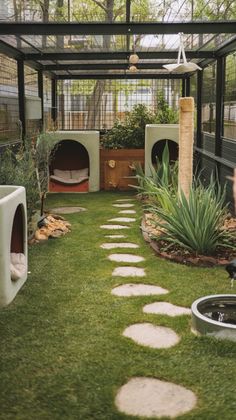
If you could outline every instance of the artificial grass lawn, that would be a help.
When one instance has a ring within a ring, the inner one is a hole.
[[[65,216],[72,224],[72,232],[65,237],[30,247],[29,252],[29,278],[13,302],[6,308],[0,308],[1,347],[0,400],[0,419],[28,420],[35,419],[54,420],[61,419],[102,420],[135,419],[118,412],[114,405],[114,398],[118,388],[134,376],[154,377],[185,386],[195,392],[198,398],[198,408],[178,419],[212,420],[220,419],[231,420],[236,418],[235,388],[236,384],[236,344],[228,341],[220,341],[205,337],[195,337],[190,330],[190,317],[182,316],[175,318],[159,315],[143,314],[142,309],[145,304],[157,301],[167,301],[178,305],[189,306],[197,298],[204,295],[220,293],[231,293],[230,283],[224,270],[218,267],[209,269],[186,267],[157,258],[142,238],[139,228],[141,209],[139,202],[134,202],[138,213],[137,222],[128,224],[134,228],[121,231],[110,231],[98,228],[110,218],[123,215],[118,214],[119,209],[111,206],[115,199],[127,197],[127,193],[95,193],[91,194],[55,194],[48,197],[46,207],[51,208],[65,205],[86,207],[88,211]],[[111,253],[122,253],[122,249],[107,251],[98,246],[104,242],[121,241],[105,238],[110,233],[127,235],[126,241],[140,244],[140,249],[131,249],[123,251],[144,256],[147,260],[134,265],[146,268],[147,277],[141,278],[115,278],[111,275],[113,268],[126,264],[109,262],[106,257]],[[158,350],[139,346],[120,334],[128,325],[142,321],[172,327],[181,337],[180,343],[171,349]],[[168,295],[125,298],[110,295],[112,287],[128,282],[155,284],[171,290]]]

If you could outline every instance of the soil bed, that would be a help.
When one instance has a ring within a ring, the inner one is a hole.
[[[180,247],[174,245],[167,250],[169,243],[162,241],[157,241],[153,238],[161,232],[153,225],[152,220],[154,216],[150,214],[144,214],[142,221],[141,226],[142,233],[145,241],[149,242],[151,247],[155,252],[158,256],[175,262],[187,265],[206,267],[209,267],[217,265],[225,265],[231,261],[232,259],[236,258],[236,250],[228,248],[221,248],[219,247],[214,255],[197,255],[197,256],[193,253]],[[236,231],[236,218],[230,217],[232,218],[227,219],[225,223],[224,228],[231,231]],[[235,240],[235,249],[236,247],[236,238]]]

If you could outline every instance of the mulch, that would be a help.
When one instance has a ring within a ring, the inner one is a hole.
[[[223,266],[229,263],[232,259],[236,258],[236,250],[228,248],[219,248],[214,255],[196,255],[182,248],[177,246],[173,246],[166,250],[168,244],[164,241],[156,241],[153,239],[153,235],[157,235],[158,233],[157,229],[155,229],[150,221],[152,215],[148,214],[144,214],[141,225],[141,230],[145,241],[149,242],[150,246],[159,257],[181,264],[200,267],[204,267]],[[227,219],[224,227],[229,230],[236,231],[236,218],[230,217],[232,218]]]

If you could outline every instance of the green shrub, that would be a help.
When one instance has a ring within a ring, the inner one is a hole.
[[[27,211],[28,221],[30,220],[34,212],[37,208],[39,204],[39,190],[34,160],[30,146],[26,143],[25,148],[21,147],[15,155],[14,150],[9,147],[1,154],[0,159],[0,185],[13,185],[24,186],[26,190],[27,206]]]
[[[128,115],[123,123],[117,120],[114,124],[114,127],[104,136],[103,143],[104,148],[110,149],[135,148],[144,148],[145,136],[145,128],[146,124],[154,123],[155,118],[153,114],[150,112],[146,106],[142,104],[139,104],[134,107],[132,112]]]
[[[145,104],[137,104],[133,109],[127,116],[124,122],[118,121],[120,120],[115,121],[114,126],[104,137],[102,143],[104,148],[110,149],[133,148],[144,148],[145,138],[145,126],[148,124],[152,124],[156,123],[159,124],[178,123],[178,113],[170,107],[161,94],[159,94],[158,97],[157,109],[156,113],[151,112]]]
[[[176,111],[168,105],[167,101],[164,99],[163,95],[159,94],[158,97],[157,107],[157,111],[155,115],[155,123],[160,124],[174,124],[178,123],[178,112]]]
[[[233,247],[234,239],[232,235],[222,228],[227,214],[227,206],[224,204],[225,200],[225,189],[222,190],[219,185],[215,188],[215,184],[212,179],[207,189],[200,183],[192,188],[190,192],[189,202],[181,191],[178,198],[173,196],[168,189],[163,188],[161,192],[162,198],[166,202],[165,208],[156,206],[151,206],[150,211],[156,215],[162,222],[156,222],[157,226],[164,228],[164,232],[161,236],[154,238],[157,240],[163,240],[171,245],[176,245],[186,249],[196,254],[210,255],[215,253],[217,247]]]

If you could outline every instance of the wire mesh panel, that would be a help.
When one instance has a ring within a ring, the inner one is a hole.
[[[44,96],[44,128],[45,130],[49,130],[52,128],[51,109],[52,105],[51,96],[51,90],[52,86],[51,79],[47,77],[43,76],[43,80]]]
[[[216,64],[214,63],[206,68],[203,72],[203,81],[202,104],[202,130],[209,133],[215,133],[215,126],[216,120],[215,122],[216,102]]]
[[[19,140],[20,136],[19,114],[18,105],[18,91],[17,70],[17,66],[16,61],[5,56],[0,53],[0,143],[8,143],[12,141]]]
[[[236,140],[236,54],[234,53],[226,57],[225,83],[224,104],[224,137]]]
[[[37,71],[27,66],[26,65],[24,70],[25,74],[25,92],[26,100],[39,97],[38,96],[38,76]],[[41,116],[40,114],[38,118],[34,116],[33,118],[29,118],[26,111],[26,129],[27,137],[30,138],[34,137],[36,135],[40,132],[41,126]],[[32,100],[32,104],[34,103]]]
[[[59,82],[58,98],[59,114],[58,123],[59,129],[71,130],[89,130],[93,129],[100,130],[104,130],[111,129],[117,119],[123,121],[128,113],[132,111],[135,106],[139,104],[143,104],[154,113],[157,109],[159,98],[163,97],[172,108],[177,109],[180,92],[180,80],[160,80],[152,79],[148,80],[136,79],[129,80],[123,79],[116,79],[114,80],[83,80],[75,81],[67,80]]]

